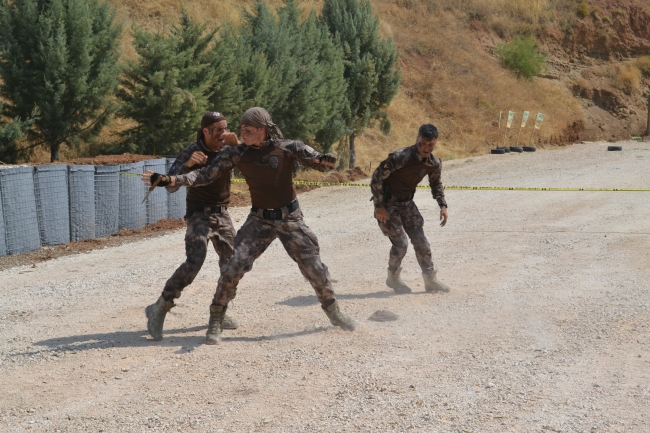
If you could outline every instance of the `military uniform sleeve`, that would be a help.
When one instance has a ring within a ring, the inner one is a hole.
[[[193,152],[196,150],[192,144],[183,150],[178,156],[170,168],[167,174],[175,176],[185,174],[192,170],[185,165],[190,158]],[[165,187],[169,193],[173,193],[179,190],[182,185],[177,184],[173,186],[170,185]]]
[[[224,175],[229,175],[230,170],[235,166],[239,159],[241,148],[238,146],[234,148],[230,147],[223,150],[213,161],[210,165],[199,170],[194,170],[187,174],[175,176],[176,181],[176,185],[193,186],[200,186],[209,184]]]
[[[375,208],[382,207],[385,203],[383,183],[392,173],[400,168],[397,159],[394,154],[390,154],[387,159],[381,162],[373,173],[371,180],[371,187],[372,197]]]
[[[433,197],[437,202],[440,207],[447,207],[447,205],[444,194],[444,188],[441,180],[442,162],[438,160],[438,169],[434,170],[429,173],[429,183]]]
[[[287,148],[298,162],[306,166],[322,172],[334,169],[321,163],[325,155],[325,159],[330,159],[333,163],[337,159],[331,154],[324,154],[317,151],[310,146],[300,141],[292,141],[287,147]]]

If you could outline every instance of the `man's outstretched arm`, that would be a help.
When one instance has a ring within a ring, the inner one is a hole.
[[[322,172],[334,169],[337,158],[334,154],[330,153],[326,154],[316,151],[316,150],[300,141],[294,141],[287,147],[301,164]]]
[[[169,176],[163,175],[146,170],[147,173],[142,175],[142,179],[148,187],[159,178],[161,179],[157,186],[200,186],[209,184],[224,175],[227,175],[234,166],[239,157],[239,153],[231,151],[234,148],[225,148],[213,161],[211,165],[182,175]]]

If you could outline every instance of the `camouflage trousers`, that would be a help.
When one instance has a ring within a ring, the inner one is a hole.
[[[284,207],[282,220],[265,219],[261,217],[261,210],[257,213],[251,212],[235,237],[235,246],[231,258],[222,270],[214,298],[213,304],[225,306],[236,296],[237,286],[243,275],[251,270],[254,262],[268,247],[277,237],[280,241],[289,255],[297,264],[302,274],[312,285],[321,304],[328,305],[334,300],[334,293],[332,288],[330,275],[327,266],[321,262],[319,245],[315,233],[303,222],[303,214],[299,208],[289,214]]]
[[[236,232],[231,219],[227,210],[223,209],[222,213],[212,212],[194,212],[187,220],[187,226],[185,238],[186,260],[167,281],[163,291],[163,297],[167,300],[179,298],[183,289],[192,283],[204,263],[207,253],[208,242],[211,241],[215,250],[219,257],[219,265],[221,269],[227,263],[233,251],[234,238]]]
[[[389,257],[389,269],[395,271],[399,269],[402,261],[407,251],[409,238],[413,245],[416,257],[423,273],[430,274],[434,269],[430,246],[423,231],[424,220],[413,200],[403,202],[389,202],[386,207],[388,216],[385,223],[377,221],[383,234],[389,238],[392,244]]]

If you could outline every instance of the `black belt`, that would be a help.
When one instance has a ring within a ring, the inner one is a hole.
[[[295,199],[289,203],[285,206],[280,208],[274,209],[263,209],[258,207],[254,205],[251,208],[251,212],[256,213],[262,209],[262,217],[265,219],[277,220],[281,220],[283,217],[282,211],[285,209],[287,210],[287,215],[293,212],[300,207],[297,199]]]
[[[201,205],[187,204],[186,209],[187,207],[187,214],[190,215],[195,212],[223,213],[227,208],[226,206],[212,205]]]
[[[398,202],[404,202],[412,200],[414,197],[415,192],[409,196],[399,197],[395,197],[395,201]]]

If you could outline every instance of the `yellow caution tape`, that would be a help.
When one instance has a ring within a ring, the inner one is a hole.
[[[476,190],[499,191],[574,191],[597,192],[650,192],[650,188],[571,188],[549,187],[507,187],[485,186],[444,186],[444,190]],[[335,187],[370,187],[370,184],[364,183],[351,183],[329,182],[307,181],[293,181],[294,185],[322,186]],[[141,176],[141,174],[120,172],[119,175],[130,176]],[[232,182],[244,184],[245,180],[240,178],[233,178]],[[431,187],[425,186],[417,186],[418,189],[428,189]]]
[[[445,186],[444,190],[480,190],[513,191],[586,191],[590,192],[601,191],[612,191],[643,192],[650,192],[650,188],[566,188],[544,187],[505,187],[483,186]],[[357,187],[370,187],[370,184],[364,183],[349,183],[327,182],[305,181],[294,181],[293,183],[297,185],[324,186]],[[246,180],[239,178],[232,178],[232,182],[242,183]],[[431,187],[425,186],[418,186],[419,189],[428,189]]]
[[[445,186],[444,189],[455,190],[492,190],[515,191],[586,191],[590,192],[603,191],[615,191],[638,192],[650,192],[650,188],[570,188],[548,187],[502,187],[480,186]],[[429,188],[424,186],[418,186],[418,188]]]

